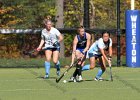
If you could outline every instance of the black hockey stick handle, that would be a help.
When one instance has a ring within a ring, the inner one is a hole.
[[[73,66],[73,65],[69,67],[57,80],[56,78],[56,83],[58,83],[68,72]]]
[[[44,47],[39,51],[36,49],[34,49],[30,51],[23,51],[23,54],[26,55],[31,55],[35,52],[40,52],[46,50],[46,48]]]
[[[65,72],[58,78],[56,79],[56,83],[57,83],[67,74],[70,69],[80,61],[81,61],[81,59],[77,59]]]

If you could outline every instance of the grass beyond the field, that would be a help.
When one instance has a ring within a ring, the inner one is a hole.
[[[85,81],[84,82],[76,83],[71,82],[67,83],[65,83],[61,82],[65,79],[68,80],[72,73],[74,69],[74,68],[64,77],[60,83],[55,83],[56,71],[53,67],[51,70],[51,74],[50,79],[45,79],[45,81],[42,77],[44,76],[44,69],[42,68],[36,69],[38,68],[19,68],[21,69],[15,68],[5,68],[7,69],[1,68],[0,71],[0,100],[140,100],[140,69],[138,68],[129,68],[123,67],[119,68],[113,67],[113,72],[114,80],[113,82],[109,81],[105,81],[99,82],[93,81],[94,76],[96,75],[98,67],[93,70],[83,72],[83,77]],[[103,76],[103,78],[108,79],[109,79],[109,69],[107,69],[107,71]],[[60,70],[63,72],[65,70],[64,68]]]
[[[6,58],[0,58],[0,68],[39,68],[37,67],[42,68],[44,68],[44,64],[45,58],[8,58],[10,59]],[[70,65],[71,61],[71,57],[66,57],[64,58],[60,58],[60,62],[62,67],[64,67],[66,65]],[[125,56],[122,56],[121,59],[121,64],[122,66],[126,66],[126,61]],[[115,66],[117,65],[117,59],[115,55],[112,59],[112,65]],[[54,65],[51,59],[51,63],[52,67]],[[89,63],[89,61],[87,58],[86,63]]]

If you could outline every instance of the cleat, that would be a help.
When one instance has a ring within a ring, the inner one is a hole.
[[[49,75],[47,73],[44,77],[44,79],[48,79],[49,77]]]
[[[58,77],[59,75],[60,77],[60,69],[58,72],[58,69],[56,73]]]
[[[103,78],[101,77],[100,76],[99,81],[103,81]]]
[[[58,75],[56,76],[60,76],[60,68],[57,68],[56,74]]]
[[[99,78],[95,77],[94,80],[97,81],[103,81],[103,78]]]
[[[95,81],[99,81],[100,80],[95,77],[94,79]]]
[[[77,82],[75,77],[73,80],[73,82]]]
[[[74,82],[77,82],[76,78],[72,76],[71,78],[70,76],[70,80]]]
[[[72,77],[71,75],[70,80],[73,81],[74,79],[73,75]]]
[[[78,75],[78,80],[79,82],[83,80],[81,74],[79,77]]]

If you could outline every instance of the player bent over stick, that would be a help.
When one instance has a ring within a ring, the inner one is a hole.
[[[56,28],[52,27],[52,23],[50,19],[46,19],[44,20],[45,28],[44,30],[43,28],[41,35],[41,39],[39,47],[36,49],[39,51],[41,50],[44,44],[45,44],[45,53],[46,59],[45,64],[45,68],[46,76],[45,74],[44,78],[49,78],[50,72],[50,65],[51,67],[50,62],[52,54],[53,56],[53,61],[57,70],[57,75],[60,75],[60,63],[58,59],[59,59],[60,43],[63,39],[63,36],[61,34]]]
[[[72,79],[75,83],[76,81],[76,77],[78,74],[78,81],[81,81],[82,79],[82,75],[81,73],[82,65],[83,67],[85,62],[87,50],[89,49],[91,39],[91,35],[90,34],[85,32],[85,30],[83,26],[82,26],[78,28],[78,35],[76,35],[73,41],[73,45],[72,60],[71,65],[74,63],[74,59],[77,58],[77,59],[81,59],[82,60],[77,63],[75,73],[74,71],[72,78],[71,76],[71,81]]]
[[[94,69],[95,65],[95,61],[98,57],[99,61],[100,64],[101,68],[102,69],[99,69],[97,74],[94,80],[98,81],[103,79],[101,77],[102,75],[105,71],[106,70],[106,66],[105,61],[107,61],[109,65],[111,65],[112,51],[112,39],[110,37],[110,33],[106,32],[103,32],[102,34],[102,38],[101,38],[93,43],[91,47],[90,48],[87,53],[87,57],[89,57],[90,65],[87,65],[83,66],[82,71],[87,70]],[[105,54],[105,50],[109,51],[109,59]]]

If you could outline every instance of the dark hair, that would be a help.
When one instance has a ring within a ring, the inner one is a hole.
[[[103,31],[102,34],[102,38],[103,36],[103,35],[107,33],[110,37],[110,33],[107,31]]]
[[[84,29],[84,26],[81,25],[81,26],[77,28],[78,34],[80,30],[80,29]]]
[[[107,46],[108,47],[104,50],[108,51],[109,50],[110,40],[109,38],[106,44]],[[110,33],[108,31],[104,31],[103,33],[102,31],[102,38],[104,34],[108,34],[110,37]]]

